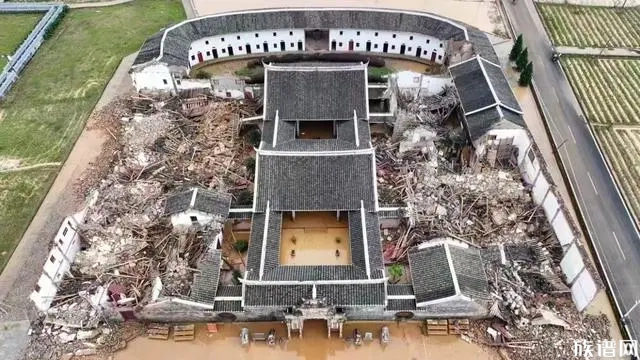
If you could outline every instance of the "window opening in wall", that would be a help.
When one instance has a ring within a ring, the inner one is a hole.
[[[223,36],[221,39],[221,42],[224,42],[225,40],[225,39]]]
[[[289,33],[290,36],[293,36],[293,32],[291,30]]]
[[[290,44],[291,49],[292,48],[296,45],[292,42]]]
[[[49,258],[49,260],[51,263],[55,263],[56,259],[53,255]]]
[[[286,43],[283,41],[281,41],[280,44],[280,49],[281,51],[285,51],[286,49]]]
[[[246,44],[245,46],[246,48],[246,52],[247,54],[251,54],[252,53],[251,50],[251,46],[250,44]]]
[[[360,47],[360,43],[356,43],[356,48],[359,48]]]
[[[348,45],[348,49],[349,51],[353,51],[354,49],[354,41],[352,40],[350,40]]]
[[[207,51],[206,54],[208,56],[210,56],[211,55],[210,51]]]
[[[41,287],[37,284],[36,283],[34,290],[35,288],[35,292],[39,292],[41,289]]]
[[[303,51],[303,43],[300,39],[298,42],[298,49],[299,51]]]
[[[238,50],[241,51],[243,50],[243,47],[242,46],[238,46]]]
[[[232,93],[230,91],[226,91],[226,96],[227,98],[231,98],[232,97]]]
[[[217,59],[218,57],[218,53],[216,48],[213,48],[212,51],[214,59]]]
[[[393,50],[395,50],[395,45],[392,45],[391,48]]]
[[[366,50],[367,52],[371,51],[371,41],[367,41],[366,44]]]
[[[400,47],[400,54],[402,55],[406,54],[405,53],[406,48],[404,44],[403,43]]]
[[[255,37],[258,38],[259,36],[259,34],[257,33],[255,33]]]
[[[228,54],[229,56],[233,56],[234,54],[233,48],[230,44],[227,49]]]
[[[425,49],[423,52],[423,56],[424,54],[426,56],[428,53],[427,49],[426,51]]]
[[[441,60],[442,59],[442,55],[438,55],[438,60]]]
[[[62,239],[58,239],[58,243],[61,245],[63,245],[63,240]]]
[[[267,42],[264,42],[263,44],[263,48],[264,52],[268,52],[269,51],[269,47]]]
[[[241,38],[238,34],[237,39],[237,40],[241,40],[239,39]]]
[[[168,84],[168,81],[165,79],[163,79],[163,84],[166,85]]]
[[[412,51],[412,47],[408,47],[407,51],[410,52]]]
[[[68,227],[65,227],[63,230],[62,235],[65,236],[66,236],[66,235],[68,231]]]
[[[277,51],[278,45],[277,43],[274,43],[273,46],[276,51]]]
[[[378,49],[378,44],[374,44],[374,49]]]
[[[529,159],[532,163],[535,161],[535,153],[530,149],[527,155]]]
[[[413,36],[411,36],[410,35],[409,40],[413,40]]]
[[[435,62],[436,56],[437,55],[435,51],[433,51],[431,55],[431,59],[432,63],[434,60]]]
[[[439,47],[442,48],[443,46],[442,42],[441,44],[440,42]]]
[[[259,49],[260,49],[260,44],[256,44],[256,48]]]
[[[208,45],[209,43],[208,39],[207,41],[206,39],[205,44]]]
[[[181,80],[180,79],[176,79],[176,83],[177,85],[181,85]]]
[[[377,37],[378,36],[378,32],[375,32],[374,35],[375,36]]]
[[[396,34],[393,34],[392,37],[395,38],[396,38]]]
[[[383,45],[383,52],[386,53],[388,52],[388,43],[385,42]]]
[[[298,121],[297,134],[297,139],[332,139],[336,138],[335,123],[334,121]]]
[[[277,34],[276,32],[273,32],[273,33],[274,38]]]
[[[422,49],[421,47],[417,47],[415,55],[416,57],[420,57],[422,53]]]
[[[360,31],[357,31],[357,36],[360,36]]]
[[[343,31],[340,31],[339,34],[342,35],[343,35]]]
[[[430,39],[427,39],[426,42],[428,45],[430,43]]]
[[[193,224],[194,223],[198,222],[197,216],[190,216],[190,220]]]
[[[222,48],[224,49],[221,49],[221,52],[224,54],[226,54],[226,49]]]
[[[332,40],[331,43],[331,50],[334,51],[335,51],[337,46],[335,45],[337,45],[336,40]]]
[[[340,41],[339,46],[342,47],[343,45],[342,41],[341,43]]]

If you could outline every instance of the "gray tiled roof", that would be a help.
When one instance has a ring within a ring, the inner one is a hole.
[[[264,272],[266,273],[278,267],[279,263],[280,248],[282,219],[282,213],[280,212],[271,211],[269,217],[269,221],[267,229],[267,234],[266,238],[267,240],[264,263]]]
[[[289,211],[294,210],[304,211],[313,210],[352,210],[360,208],[362,199],[367,210],[373,210],[375,206],[375,195],[374,191],[372,154],[354,155],[299,156],[259,155],[258,165],[256,211],[264,211],[269,200],[271,210]]]
[[[384,283],[378,284],[361,284],[327,285],[316,285],[316,298],[325,298],[329,305],[338,306],[371,306],[375,305],[380,306],[384,305],[385,298],[384,287]]]
[[[386,309],[388,310],[395,311],[407,311],[416,310],[416,301],[412,299],[388,299],[387,301],[387,305]]]
[[[365,223],[367,234],[367,238],[369,258],[371,273],[371,278],[378,279],[384,277],[384,267],[381,242],[379,229],[380,229],[378,218],[376,213],[369,212],[365,212]]]
[[[349,265],[321,265],[317,266],[279,266],[264,274],[263,280],[268,281],[305,281],[328,280],[344,280],[367,279],[366,274],[364,269]]]
[[[252,220],[248,250],[246,270],[248,271],[247,278],[251,280],[258,280],[261,261],[264,226],[266,218],[266,213],[254,213]]]
[[[283,307],[299,305],[303,298],[312,299],[313,285],[247,285],[245,289],[245,306],[268,307]]]
[[[521,111],[521,109],[502,69],[499,65],[490,62],[481,58],[480,59],[487,74],[487,78],[492,85],[497,98],[500,103],[517,111]]]
[[[413,288],[413,286],[409,284],[388,284],[387,289],[388,295],[414,295]]]
[[[162,37],[164,34],[164,29],[147,38],[141,47],[134,61],[133,65],[143,64],[152,60],[159,55],[160,51]]]
[[[464,125],[467,130],[472,141],[475,141],[485,135],[489,130],[498,129],[517,129],[526,127],[522,116],[501,107],[497,106],[465,116]]]
[[[243,311],[242,305],[242,301],[229,301],[225,300],[223,301],[215,301],[213,311],[218,312],[239,312]]]
[[[494,48],[485,32],[481,30],[474,27],[465,25],[467,29],[468,37],[469,41],[473,44],[473,46],[475,53],[483,58],[488,60],[494,63],[499,64],[499,60]]]
[[[390,30],[420,33],[442,39],[465,40],[465,33],[461,26],[452,21],[443,21],[441,17],[431,17],[429,13],[411,14],[399,11],[364,9],[318,9],[295,10],[289,9],[258,10],[254,12],[241,14],[222,14],[189,20],[166,32],[161,61],[170,65],[189,66],[187,55],[192,42],[201,38],[218,34],[275,29],[293,29],[297,28],[312,29],[347,28]],[[144,47],[134,63],[140,64],[160,56],[160,42],[156,40]],[[157,33],[153,38],[159,38]]]
[[[415,294],[417,303],[430,301],[455,295],[456,291],[452,274],[449,265],[444,245],[438,245],[419,250],[409,251],[409,260],[412,277],[413,287]]]
[[[217,250],[209,250],[205,255],[198,263],[197,267],[199,272],[194,275],[191,294],[191,299],[196,302],[210,304],[214,302],[218,286],[221,263],[221,253]]]
[[[231,201],[231,196],[228,194],[224,194],[200,188],[192,188],[186,191],[181,192],[168,196],[165,205],[165,215],[168,215],[177,213],[192,209],[206,213],[216,215],[225,218],[227,217]],[[193,193],[197,189],[197,192],[194,205],[190,207]]]
[[[366,89],[366,67],[348,70],[318,70],[329,67],[337,69],[344,66],[332,64],[326,64],[322,66],[315,67],[316,71],[300,71],[300,66],[287,67],[279,64],[277,68],[286,67],[288,70],[276,70],[267,66],[265,70],[266,88],[265,119],[274,120],[277,111],[280,120],[352,120],[356,111],[358,118],[367,118]]]
[[[475,58],[451,67],[449,69],[459,96],[465,114],[491,105],[497,102],[493,96],[488,82],[484,75],[479,62]]]
[[[473,299],[489,299],[488,284],[481,255],[480,249],[470,247],[465,249],[457,246],[448,246],[459,287],[462,294]]]
[[[242,286],[240,285],[223,285],[219,286],[216,293],[216,297],[233,297],[242,296]]]

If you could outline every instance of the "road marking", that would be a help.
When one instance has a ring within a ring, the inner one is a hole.
[[[589,172],[587,172],[588,177],[591,183],[596,195],[598,195],[598,192],[595,185]]]
[[[572,138],[574,143],[577,144],[577,142],[572,131],[570,127],[568,127],[569,133],[570,131],[571,138]]]
[[[619,242],[615,233],[616,232],[612,232],[614,239],[624,260],[626,260],[625,254],[624,253]]]

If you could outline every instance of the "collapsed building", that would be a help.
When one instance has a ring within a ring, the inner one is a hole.
[[[144,142],[141,147],[154,149],[151,155],[134,151],[98,190],[117,191],[111,199],[129,205],[126,211],[89,210],[90,221],[98,222],[102,232],[78,224],[91,246],[79,252],[78,267],[98,280],[83,298],[112,318],[159,321],[285,321],[291,334],[302,336],[307,318],[327,321],[327,335],[340,334],[345,321],[501,317],[510,310],[519,321],[530,311],[517,290],[533,297],[534,290],[521,290],[542,282],[553,292],[566,293],[568,289],[550,266],[530,266],[527,270],[537,281],[527,282],[519,278],[518,265],[503,271],[502,267],[527,261],[504,248],[540,253],[544,247],[553,248],[548,221],[516,170],[524,157],[535,158],[534,149],[519,146],[528,136],[522,112],[485,34],[477,30],[428,14],[380,10],[270,10],[193,19],[166,29],[146,41],[130,72],[138,91],[163,94],[152,107],[173,106],[166,94],[198,93],[181,103],[190,115],[203,112],[205,121],[163,120],[151,114],[132,127],[159,127],[163,134],[143,139],[130,135],[127,141]],[[271,52],[353,51],[403,56],[409,59],[449,65],[448,74],[430,82],[419,76],[417,89],[391,76],[389,84],[370,84],[368,63],[312,61],[264,64],[264,80],[260,92],[262,114],[245,111],[231,99],[242,98],[238,83],[230,82],[233,93],[216,87],[224,82],[189,78],[186,73],[208,62],[240,55],[258,56]],[[237,167],[236,153],[224,156],[243,125],[259,124],[259,142],[241,150],[243,161],[249,152],[256,158],[252,166]],[[440,137],[458,133],[463,148],[441,151]],[[376,125],[393,126],[394,141],[373,135]],[[397,264],[405,267],[400,280],[389,268]],[[239,201],[238,189],[251,190],[251,198]],[[39,301],[38,291],[31,297],[46,311],[52,302]],[[132,189],[120,183],[140,180]],[[234,120],[222,114],[233,108]],[[469,166],[454,169],[452,161]],[[116,251],[129,257],[116,260]],[[222,136],[215,126],[225,124]],[[107,239],[116,245],[100,247]],[[163,158],[170,151],[179,155]],[[235,238],[242,232],[247,240]]]

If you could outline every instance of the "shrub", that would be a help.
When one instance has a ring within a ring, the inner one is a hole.
[[[248,190],[242,190],[237,196],[236,200],[236,204],[239,205],[251,205],[253,201],[253,195],[252,191]]]
[[[248,248],[248,242],[245,240],[237,240],[234,245],[235,249],[239,252],[241,253],[245,252]]]
[[[198,79],[209,79],[211,76],[212,75],[203,70],[198,70],[194,75],[195,78]]]
[[[519,85],[525,87],[530,85],[531,83],[533,72],[533,66],[532,62],[529,62],[524,69],[521,74],[519,80]]]
[[[526,47],[520,54],[516,60],[516,67],[518,71],[523,71],[527,65],[528,61],[529,63],[528,56],[528,50]]]
[[[523,49],[523,38],[521,33],[516,39],[512,48],[509,56],[509,60],[514,61],[518,58]]]
[[[404,269],[402,265],[398,264],[393,264],[388,268],[388,272],[391,277],[392,281],[393,282],[397,282],[402,277],[404,273]]]
[[[252,178],[255,172],[255,158],[251,157],[249,157],[244,161],[244,165],[247,170],[247,172]]]
[[[257,148],[260,144],[261,138],[261,134],[259,130],[255,128],[248,131],[245,137],[248,143]]]

